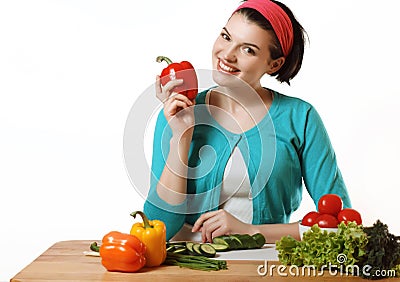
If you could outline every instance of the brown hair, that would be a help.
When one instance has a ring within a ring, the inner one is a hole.
[[[293,27],[293,37],[294,37],[292,49],[285,59],[285,62],[279,70],[270,76],[276,76],[277,81],[288,83],[290,86],[290,80],[296,76],[300,69],[302,64],[304,52],[305,40],[306,33],[304,29],[295,17],[291,10],[285,5],[277,1],[271,1],[280,6],[290,19]],[[256,24],[265,30],[272,31],[274,38],[273,43],[270,47],[271,58],[275,59],[283,57],[283,51],[278,39],[270,23],[262,14],[255,10],[250,8],[242,8],[236,12],[242,15],[248,20]]]

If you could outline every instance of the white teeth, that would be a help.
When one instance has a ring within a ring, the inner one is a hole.
[[[233,72],[237,70],[236,69],[229,67],[222,63],[222,61],[219,61],[219,67],[225,71],[229,72]]]

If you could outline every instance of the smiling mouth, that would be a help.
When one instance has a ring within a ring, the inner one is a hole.
[[[233,68],[224,64],[221,60],[218,60],[218,70],[222,71],[226,73],[232,74],[240,72],[241,71],[235,68]]]

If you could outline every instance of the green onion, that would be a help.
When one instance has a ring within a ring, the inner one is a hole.
[[[227,262],[223,260],[214,260],[203,256],[183,255],[185,254],[172,253],[168,252],[167,257],[164,264],[169,265],[173,265],[181,267],[193,269],[197,270],[210,271],[216,271],[220,270],[227,269]]]

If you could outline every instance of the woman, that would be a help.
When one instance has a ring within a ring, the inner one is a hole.
[[[266,74],[273,76],[281,82],[289,83],[299,71],[302,63],[304,48],[304,30],[287,7],[278,1],[260,0],[248,0],[235,10],[216,40],[212,50],[213,78],[217,86],[202,92],[192,101],[185,96],[172,91],[183,82],[175,79],[162,87],[158,76],[156,84],[157,97],[164,102],[164,107],[158,117],[154,138],[151,185],[144,209],[148,217],[162,219],[167,225],[167,238],[210,241],[216,236],[233,233],[263,233],[268,242],[274,242],[286,234],[300,239],[298,222],[289,223],[290,215],[300,206],[303,183],[316,204],[323,194],[332,193],[340,195],[345,207],[350,207],[350,201],[328,136],[319,115],[310,104],[297,98],[289,97],[262,86],[259,80]]]

